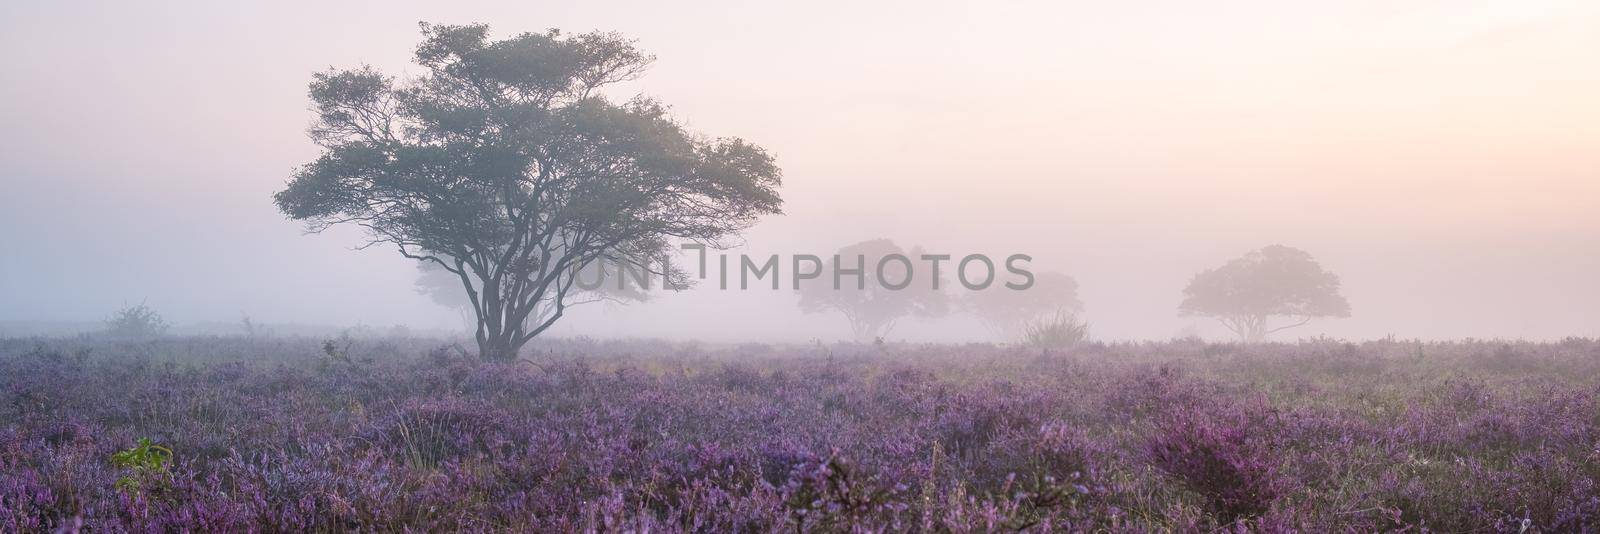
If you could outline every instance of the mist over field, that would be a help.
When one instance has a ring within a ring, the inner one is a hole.
[[[1600,70],[1600,11],[1588,1],[1299,4],[1236,2],[1214,5],[1017,2],[988,6],[943,2],[753,6],[737,2],[452,4],[221,6],[199,2],[143,7],[91,1],[0,6],[0,41],[12,52],[0,81],[0,320],[19,333],[53,322],[93,328],[122,306],[145,302],[177,325],[233,325],[246,315],[260,323],[463,331],[463,315],[416,292],[416,267],[384,246],[353,252],[364,236],[348,227],[309,237],[270,202],[296,168],[315,157],[305,88],[313,73],[365,64],[406,77],[423,73],[409,61],[419,22],[490,22],[497,37],[550,28],[618,31],[658,58],[644,77],[605,90],[620,100],[639,93],[658,98],[693,130],[750,139],[770,151],[783,171],[783,214],[766,216],[742,235],[735,253],[825,255],[853,243],[881,238],[943,254],[1031,255],[1033,270],[1064,272],[1078,281],[1082,313],[1096,339],[1164,339],[1187,332],[1222,340],[1231,334],[1208,318],[1178,315],[1181,292],[1194,274],[1266,245],[1281,244],[1307,251],[1341,280],[1351,317],[1318,321],[1279,336],[1554,339],[1600,334],[1600,210]],[[834,315],[800,313],[794,291],[724,291],[704,282],[692,291],[657,294],[650,302],[576,307],[552,334],[736,341],[847,339],[850,327]],[[998,340],[967,314],[902,321],[889,335],[903,340]]]
[[[0,9],[0,533],[165,532],[816,532],[1600,532],[1600,68],[1600,4],[1589,0],[1102,2],[811,2],[211,3],[12,2]]]

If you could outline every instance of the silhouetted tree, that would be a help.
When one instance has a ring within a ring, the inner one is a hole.
[[[985,289],[966,293],[962,301],[963,307],[978,318],[985,326],[1005,340],[1018,340],[1029,324],[1062,315],[1075,316],[1083,311],[1083,304],[1078,297],[1078,283],[1072,276],[1057,272],[1042,272],[1035,274],[1033,286],[1023,289],[1013,289],[1003,284],[993,284]]]
[[[934,287],[933,270],[918,258],[923,254],[917,249],[908,252],[887,239],[875,239],[840,248],[835,257],[827,259],[818,277],[804,280],[798,286],[800,309],[807,313],[838,311],[850,322],[854,339],[858,341],[873,341],[887,335],[901,318],[908,316],[938,317],[948,313],[949,296]],[[838,270],[853,271],[859,267],[861,274],[842,274],[836,288],[834,276]],[[895,255],[907,258],[903,263],[894,257],[884,263],[884,258]]]
[[[1249,253],[1218,268],[1203,271],[1194,277],[1184,291],[1184,298],[1179,308],[1184,315],[1202,315],[1214,317],[1244,341],[1256,342],[1275,332],[1303,325],[1318,317],[1349,317],[1351,308],[1340,292],[1340,280],[1335,274],[1326,271],[1306,252],[1286,246],[1272,245]],[[1271,327],[1269,321],[1275,317],[1287,318],[1289,323]]]
[[[275,199],[280,210],[317,232],[344,222],[366,228],[372,245],[394,245],[404,257],[433,262],[456,277],[474,312],[480,356],[493,360],[515,359],[519,348],[555,323],[563,314],[579,270],[599,260],[631,265],[682,281],[682,273],[664,266],[671,240],[680,239],[717,247],[764,214],[780,213],[780,170],[764,149],[736,138],[708,140],[688,131],[668,116],[665,105],[643,97],[616,104],[599,92],[609,85],[638,78],[653,59],[616,34],[527,33],[499,41],[489,41],[487,26],[424,26],[414,61],[424,69],[421,77],[402,83],[369,67],[316,74],[309,93],[319,117],[309,132],[324,153],[298,171]],[[541,309],[551,310],[543,320],[529,321]]]

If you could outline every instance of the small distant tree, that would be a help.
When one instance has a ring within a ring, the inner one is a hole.
[[[157,338],[166,334],[170,327],[163,317],[144,303],[132,306],[127,306],[113,313],[112,317],[106,321],[107,327],[106,333],[112,337],[128,340],[145,340]]]
[[[243,335],[248,338],[254,339],[259,335],[264,333],[263,327],[259,325],[247,314],[241,312],[240,329]]]
[[[1350,305],[1340,293],[1340,280],[1336,275],[1325,270],[1305,251],[1281,245],[1273,245],[1251,252],[1220,267],[1198,273],[1186,287],[1179,309],[1183,315],[1200,315],[1213,317],[1246,342],[1259,342],[1272,333],[1303,325],[1316,318],[1350,316]],[[1270,323],[1276,317],[1286,321],[1275,326]]]
[[[309,90],[317,116],[309,134],[323,150],[319,158],[299,169],[274,200],[281,211],[316,233],[339,223],[366,228],[372,245],[394,246],[403,257],[433,263],[455,276],[476,317],[475,336],[482,359],[515,360],[521,347],[559,320],[570,303],[578,273],[598,260],[652,271],[681,287],[686,279],[663,260],[676,240],[718,247],[764,215],[780,212],[780,170],[766,150],[737,138],[709,139],[683,128],[659,102],[639,96],[620,104],[602,94],[606,88],[639,78],[653,59],[624,37],[607,33],[566,34],[553,30],[491,41],[486,25],[439,26],[423,24],[424,39],[414,53],[421,75],[402,82],[368,67],[317,74]]]
[[[1078,296],[1078,283],[1073,277],[1059,272],[1042,272],[1036,274],[1033,285],[1025,289],[1013,289],[1003,284],[993,284],[985,289],[966,293],[962,301],[963,308],[975,316],[996,335],[1005,340],[1017,340],[1029,324],[1043,321],[1056,315],[1079,315],[1083,310],[1083,305]]]
[[[837,251],[837,262],[832,258],[827,259],[819,277],[805,280],[799,284],[800,309],[807,313],[834,311],[843,314],[850,323],[855,341],[870,342],[887,336],[900,319],[909,316],[936,317],[945,315],[949,309],[949,297],[942,291],[934,288],[932,269],[907,269],[907,263],[892,259],[884,263],[883,258],[895,255],[905,256],[913,266],[920,264],[921,249],[906,251],[888,239],[876,239],[844,247]],[[833,276],[837,269],[853,270],[861,267],[860,282],[854,274],[842,276],[840,285],[835,288]],[[884,266],[880,279],[878,266],[881,262]]]

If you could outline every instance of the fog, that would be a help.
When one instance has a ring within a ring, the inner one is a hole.
[[[645,2],[387,3],[283,3],[242,8],[199,2],[147,7],[108,2],[10,3],[0,6],[0,41],[9,53],[0,74],[0,322],[97,322],[124,304],[145,302],[177,324],[254,322],[462,330],[464,317],[416,292],[416,265],[383,246],[356,251],[363,235],[349,227],[309,236],[271,203],[296,167],[314,159],[306,86],[314,72],[366,63],[390,73],[420,74],[409,62],[421,22],[491,24],[497,37],[549,28],[619,31],[659,58],[646,76],[613,95],[649,94],[671,105],[675,117],[708,136],[740,136],[771,150],[783,170],[784,215],[763,218],[729,254],[828,255],[840,247],[880,237],[940,254],[1030,255],[1034,271],[1063,271],[1075,279],[1095,339],[1164,339],[1187,331],[1220,338],[1228,333],[1208,318],[1179,316],[1181,293],[1193,274],[1269,244],[1304,249],[1342,280],[1352,317],[1321,320],[1274,337],[1545,338],[1600,335],[1600,29],[1600,3],[1537,0],[1481,2],[1160,2],[850,3]],[[550,334],[721,340],[834,340],[851,334],[837,315],[800,313],[793,290],[721,291],[713,281],[631,305],[600,303],[575,308]],[[906,320],[891,333],[893,339],[959,341],[989,336],[968,316]]]

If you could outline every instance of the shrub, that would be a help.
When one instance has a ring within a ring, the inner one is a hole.
[[[113,337],[128,340],[145,340],[157,338],[166,334],[170,327],[163,317],[145,304],[125,307],[115,312],[107,322],[107,334]]]
[[[1087,339],[1088,329],[1088,324],[1069,313],[1059,312],[1051,318],[1032,322],[1026,325],[1024,330],[1023,343],[1046,350],[1070,348]]]
[[[1268,447],[1253,435],[1256,431],[1245,413],[1208,414],[1186,406],[1171,414],[1148,444],[1149,457],[1156,467],[1182,481],[1186,487],[1202,496],[1209,512],[1224,526],[1267,512],[1280,493],[1276,462],[1268,455]]]

